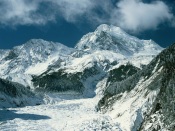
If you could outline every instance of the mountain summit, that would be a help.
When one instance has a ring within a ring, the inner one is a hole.
[[[47,69],[48,64],[46,63],[51,63],[56,60],[60,57],[62,57],[61,58],[71,54],[73,50],[73,49],[67,47],[59,43],[51,42],[46,41],[41,39],[32,39],[19,46],[17,46],[10,50],[1,50],[0,53],[1,58],[0,59],[0,74],[2,78],[12,81],[18,82],[26,86],[28,86],[30,83],[30,78],[28,74],[29,73],[25,73],[29,68],[34,67],[38,64],[44,63],[44,65],[40,65],[40,70],[43,66]],[[39,71],[39,66],[38,69]]]
[[[96,28],[95,32],[89,33],[81,38],[81,39],[77,44],[75,47],[76,49],[81,50],[88,50],[92,51],[99,50],[108,50],[119,53],[125,56],[140,55],[157,54],[162,48],[152,40],[141,40],[135,37],[128,34],[120,28],[115,26],[103,24]]]

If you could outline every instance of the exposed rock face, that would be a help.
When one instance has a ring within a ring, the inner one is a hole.
[[[120,123],[122,128],[123,129],[135,131],[140,130],[148,131],[149,130],[174,130],[175,119],[174,102],[174,98],[175,94],[174,90],[175,86],[175,81],[174,77],[175,73],[174,67],[175,61],[175,44],[174,44],[163,51],[148,65],[142,70],[130,77],[123,81],[115,82],[107,87],[104,97],[100,101],[98,105],[100,111],[111,113],[115,117],[116,121]],[[130,124],[125,125],[126,120]],[[125,120],[120,122],[119,121],[125,119]],[[120,107],[117,106],[122,106]]]
[[[131,36],[125,32],[120,28],[115,26],[110,26],[105,24],[101,24],[95,31],[96,32],[89,33],[81,38],[81,40],[79,41],[75,47],[76,49],[80,50],[84,50],[88,51],[88,50],[92,51],[97,50],[108,50],[119,53],[125,56],[140,55],[145,55],[156,54],[160,52],[158,51],[163,49],[153,41],[151,40],[141,40],[133,36]]]
[[[119,67],[109,71],[109,76],[107,82],[110,83],[108,82],[112,83],[117,81],[121,81],[129,77],[130,76],[131,76],[140,70],[140,69],[136,67],[131,64],[127,63],[126,65],[122,65]]]
[[[21,106],[32,105],[41,104],[42,102],[42,100],[41,100],[35,96],[36,95],[27,88],[20,84],[13,82],[7,81],[9,80],[0,79],[0,108],[13,107],[17,107]]]
[[[161,82],[160,91],[156,98],[155,103],[151,112],[149,116],[146,117],[144,122],[142,123],[141,130],[161,130],[159,129],[168,130],[175,130],[175,88],[175,70],[174,66],[175,62],[175,44],[174,44],[162,52],[158,57],[161,59],[163,67],[162,73],[162,77]]]
[[[7,54],[9,55],[4,58],[4,60],[8,61],[6,60],[11,60],[17,58],[18,57],[16,53],[12,50]]]

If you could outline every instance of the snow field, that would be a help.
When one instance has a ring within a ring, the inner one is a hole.
[[[99,131],[103,130],[104,131],[115,131],[119,130],[118,125],[113,123],[111,118],[107,115],[100,114],[99,112],[96,112],[95,105],[96,105],[99,98],[96,97],[92,98],[82,98],[81,95],[77,94],[46,94],[44,100],[46,104],[37,106],[29,106],[22,108],[11,108],[7,110],[0,110],[0,115],[4,116],[5,120],[4,121],[0,121],[0,130],[3,131],[32,131],[36,130],[45,131],[95,131],[93,130]]]

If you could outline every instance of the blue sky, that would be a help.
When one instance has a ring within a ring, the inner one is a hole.
[[[175,7],[175,2],[171,0],[162,1],[158,0],[157,1],[151,0],[88,0],[0,0],[0,49],[7,49],[24,43],[30,39],[35,38],[40,38],[51,41],[59,42],[71,47],[73,47],[80,38],[87,33],[95,30],[97,26],[104,23],[106,24],[118,26],[130,34],[142,39],[152,39],[162,46],[166,47],[174,42],[175,42]]]

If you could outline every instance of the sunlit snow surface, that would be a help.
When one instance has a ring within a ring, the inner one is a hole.
[[[39,75],[51,68],[48,73],[55,72],[63,68],[66,73],[72,73],[81,72],[96,65],[107,74],[108,71],[117,68],[121,65],[124,65],[129,62],[135,66],[141,68],[142,65],[147,65],[163,48],[159,47],[157,44],[150,40],[149,41],[141,40],[135,37],[129,35],[117,27],[102,25],[97,28],[95,32],[85,35],[76,46],[74,49],[66,47],[58,43],[49,42],[42,40],[31,40],[25,44],[14,48],[13,50],[0,50],[0,74],[2,78],[17,82],[32,87],[31,79],[32,79],[31,75]],[[116,101],[120,104],[115,103],[114,107],[115,111],[111,111],[105,114],[101,114],[97,112],[95,107],[102,96],[98,94],[103,91],[104,87],[101,88],[97,83],[96,89],[97,95],[93,98],[86,98],[74,92],[63,94],[46,94],[44,97],[45,104],[36,106],[29,106],[21,108],[0,109],[0,131],[30,131],[34,130],[45,131],[102,131],[100,130],[108,131],[120,131],[120,127],[124,130],[129,130],[135,119],[137,109],[142,112],[146,108],[139,107],[145,103],[142,99],[142,95],[135,96],[129,102],[124,95],[122,101]],[[94,76],[84,82],[85,87],[89,87],[85,91],[86,94],[90,92],[92,80],[98,76]],[[120,119],[116,119],[117,114],[123,114]],[[128,96],[134,95],[136,92],[131,92]],[[130,107],[136,104],[133,109],[131,112]],[[138,96],[140,100],[134,103]],[[105,86],[105,83],[99,82],[101,85]],[[121,122],[124,118],[127,121]],[[141,87],[145,87],[143,82]],[[88,96],[94,96],[93,94]]]
[[[99,100],[102,97],[103,91],[105,87],[105,83],[107,79],[104,79],[97,84],[96,95],[95,97],[91,98],[86,98],[80,94],[71,91],[62,93],[50,93],[44,94],[44,99],[43,99],[45,104],[36,106],[28,106],[21,108],[9,108],[5,110],[4,109],[0,109],[0,131],[37,131],[92,131],[121,131],[117,123],[114,123],[110,116],[106,114],[106,115],[96,111],[96,106]]]
[[[82,72],[85,68],[92,67],[95,63],[102,68],[107,66],[103,64],[111,65],[114,61],[118,63],[117,66],[128,63],[128,61],[135,66],[139,68],[143,65],[148,64],[163,48],[158,45],[152,40],[141,40],[135,37],[128,34],[118,27],[110,26],[103,24],[98,27],[95,31],[84,36],[80,40],[76,45],[75,48],[70,48],[63,45],[59,43],[46,41],[41,39],[33,39],[20,46],[17,46],[10,50],[0,50],[0,77],[15,82],[28,86],[33,87],[31,80],[33,75],[39,75],[43,73],[49,69],[55,67],[57,70],[62,69],[69,73]]]
[[[95,131],[93,130],[99,131],[103,130],[105,131],[109,130],[110,131],[120,131],[117,124],[114,124],[109,116],[101,114],[97,112],[96,111],[95,106],[98,101],[99,97],[91,98],[82,98],[82,96],[78,94],[72,93],[68,93],[70,94],[49,94],[45,95],[45,100],[46,104],[37,106],[29,106],[22,108],[11,108],[7,110],[0,110],[0,130],[3,131],[30,131],[34,130],[47,131]]]

